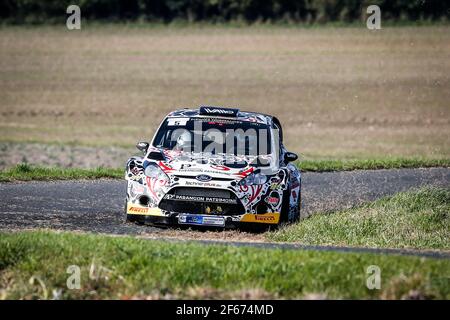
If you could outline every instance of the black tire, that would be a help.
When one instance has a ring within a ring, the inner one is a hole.
[[[301,187],[299,193],[298,198],[296,212],[294,218],[292,222],[294,223],[299,221],[301,217]]]
[[[295,211],[293,217],[290,218],[290,199],[291,191],[289,187],[283,194],[283,200],[281,212],[280,217],[279,225],[293,223],[297,222],[300,220],[301,196],[301,187],[300,185],[299,193],[299,197]]]
[[[124,214],[122,219],[120,219],[124,222],[122,223],[127,223],[131,221],[131,220],[128,214],[127,213],[127,201],[125,201]]]
[[[282,206],[280,214],[280,219],[278,225],[279,226],[289,223],[289,204],[290,188],[289,188],[283,192],[282,202]]]

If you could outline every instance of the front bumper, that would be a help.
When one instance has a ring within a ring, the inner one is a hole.
[[[194,225],[201,226],[224,227],[235,227],[242,223],[247,224],[260,224],[275,225],[279,223],[280,217],[280,213],[276,212],[255,214],[246,213],[246,214],[234,216],[213,214],[209,215],[205,214],[166,213],[158,208],[151,208],[131,203],[127,203],[126,212],[130,220],[134,220],[152,224],[173,225]],[[222,219],[224,224],[218,222]]]

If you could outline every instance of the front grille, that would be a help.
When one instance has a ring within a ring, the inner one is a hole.
[[[211,181],[232,181],[236,180],[235,178],[221,177],[213,177]],[[196,180],[196,176],[180,175],[175,175],[175,177],[186,179],[191,179]]]
[[[160,209],[170,212],[195,214],[228,215],[240,215],[245,213],[245,210],[242,204],[235,194],[228,190],[200,188],[179,187],[171,190],[161,201],[159,205]],[[183,199],[191,199],[189,201]]]
[[[169,193],[170,194],[180,195],[187,196],[198,196],[223,198],[228,199],[232,199],[233,195],[231,191],[227,190],[218,189],[204,188],[197,188],[181,187],[180,187],[172,189]]]

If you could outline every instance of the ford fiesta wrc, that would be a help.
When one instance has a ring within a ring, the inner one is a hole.
[[[197,108],[176,110],[167,115],[160,125],[151,142],[139,142],[136,147],[143,152],[142,156],[133,156],[127,161],[125,176],[127,183],[125,214],[125,221],[136,221],[156,225],[191,225],[230,228],[236,228],[244,225],[274,226],[297,221],[300,217],[301,191],[301,173],[292,162],[298,159],[296,154],[287,151],[283,144],[283,131],[279,120],[273,116],[252,112],[244,112],[236,109],[208,106]]]

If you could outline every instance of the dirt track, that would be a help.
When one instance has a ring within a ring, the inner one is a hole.
[[[172,238],[195,240],[206,240],[243,241],[264,242],[264,235],[233,231],[217,232],[207,231],[166,229],[122,223],[125,189],[125,181],[115,180],[101,180],[99,181],[73,181],[10,183],[0,184],[0,192],[2,200],[0,204],[0,229],[9,230],[46,228],[60,230],[72,230],[99,233],[142,236],[152,238]],[[303,173],[303,196],[302,215],[308,215],[317,212],[337,210],[350,207],[388,195],[413,188],[428,185],[450,187],[450,168],[432,168],[430,169],[415,169],[314,173]]]

